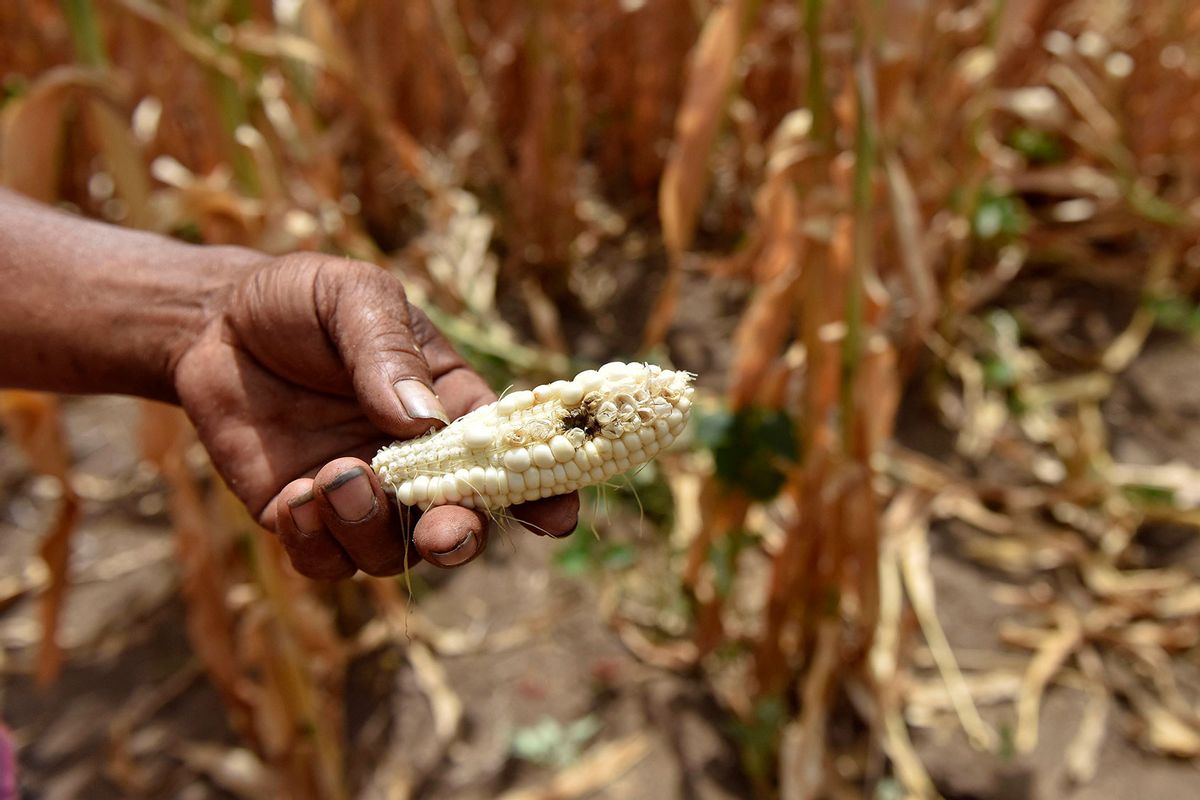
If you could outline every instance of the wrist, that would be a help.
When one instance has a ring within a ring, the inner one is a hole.
[[[179,363],[205,332],[224,312],[237,286],[258,266],[270,258],[259,252],[236,246],[204,246],[182,245],[180,256],[171,266],[170,273],[158,288],[162,293],[159,319],[147,324],[147,328],[163,330],[166,334],[160,338],[150,337],[144,361],[152,371],[144,378],[155,388],[153,392],[134,392],[141,395],[177,403],[176,374]]]
[[[170,402],[176,400],[173,370],[180,356],[202,331],[240,276],[267,257],[242,248],[193,246],[155,234],[118,228],[68,215],[0,190],[0,283],[13,289],[0,292],[0,385],[69,393],[112,393],[131,394]]]

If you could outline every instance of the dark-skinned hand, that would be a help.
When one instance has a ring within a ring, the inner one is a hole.
[[[262,524],[278,534],[297,571],[315,579],[340,579],[360,570],[372,575],[394,575],[416,560],[412,550],[433,564],[446,567],[465,564],[484,550],[489,521],[482,512],[453,505],[401,512],[385,493],[368,463],[378,449],[394,440],[413,438],[496,398],[481,377],[471,370],[424,314],[408,302],[401,282],[378,266],[311,253],[266,260],[244,272],[233,286],[212,299],[203,330],[177,358],[174,369],[175,390],[219,473]],[[511,513],[533,531],[558,537],[570,533],[576,526],[579,498],[574,494],[513,506]]]

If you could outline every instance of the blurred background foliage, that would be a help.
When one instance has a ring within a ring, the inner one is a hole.
[[[1200,329],[1200,8],[1183,0],[896,0],[838,3],[810,0],[13,0],[0,5],[0,180],[26,194],[91,216],[205,243],[234,242],[274,253],[313,248],[375,262],[403,277],[412,294],[496,386],[535,382],[615,357],[657,360],[697,372],[703,393],[690,441],[616,491],[590,496],[583,530],[554,556],[562,571],[603,587],[602,613],[640,661],[704,683],[727,719],[747,785],[764,797],[932,796],[940,791],[913,743],[913,731],[952,721],[975,749],[1008,758],[1036,748],[1043,695],[1056,684],[1084,692],[1085,712],[1064,753],[1071,782],[1093,778],[1108,726],[1163,756],[1200,757],[1196,643],[1200,635],[1200,583],[1193,567],[1154,560],[1143,538],[1164,525],[1193,534],[1200,521],[1200,473],[1182,457],[1129,458],[1113,450],[1124,422],[1111,403],[1153,337]],[[384,785],[397,798],[429,790],[401,768],[389,779],[346,754],[347,665],[383,640],[399,643],[429,696],[443,754],[461,734],[464,710],[445,685],[439,640],[420,621],[423,584],[361,578],[341,588],[302,581],[211,476],[179,413],[145,403],[137,433],[145,466],[166,485],[190,644],[222,700],[237,749],[184,749],[183,761],[237,795],[339,798]],[[32,669],[48,685],[63,667],[56,636],[81,498],[55,398],[7,391],[0,398],[1,418],[58,505],[40,546],[43,568],[8,583],[5,596],[39,595],[41,628]],[[514,739],[517,754],[558,773],[522,797],[583,796],[641,757],[637,735],[593,745],[594,719],[541,722]],[[960,660],[942,628],[930,560],[944,538],[978,566],[1006,611],[996,630],[1005,657]],[[129,749],[134,723],[113,732],[110,778],[127,794],[154,794],[155,781]]]

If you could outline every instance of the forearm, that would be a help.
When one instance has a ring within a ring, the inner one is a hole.
[[[172,378],[174,361],[202,326],[211,303],[230,285],[235,274],[264,256],[242,248],[193,246],[153,234],[114,227],[71,216],[20,197],[0,188],[0,387],[17,387],[74,393],[123,393],[170,401],[176,399]]]

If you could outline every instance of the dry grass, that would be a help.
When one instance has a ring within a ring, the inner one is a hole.
[[[698,504],[677,514],[674,564],[692,604],[686,642],[617,613],[615,621],[638,653],[674,666],[702,664],[729,711],[770,734],[745,761],[764,794],[813,798],[844,789],[827,733],[834,707],[846,698],[885,759],[853,752],[856,787],[868,794],[890,777],[916,797],[933,791],[907,735],[912,720],[953,712],[978,748],[1001,746],[975,706],[996,694],[1017,704],[1016,748],[1036,743],[1039,700],[1050,683],[1072,681],[1089,691],[1088,721],[1103,719],[1119,696],[1144,723],[1144,744],[1165,754],[1200,755],[1200,718],[1171,681],[1171,660],[1200,637],[1195,575],[1139,568],[1129,543],[1144,520],[1200,521],[1174,488],[1196,482],[1194,472],[1134,468],[1111,458],[1099,407],[1155,323],[1155,304],[1145,304],[1125,331],[1091,353],[1047,353],[1039,334],[981,314],[1028,265],[1180,305],[1200,289],[1200,60],[1200,12],[1186,3],[896,0],[888,3],[645,0],[342,2],[267,3],[24,0],[0,6],[0,68],[8,98],[0,111],[0,178],[23,191],[106,219],[211,242],[236,241],[276,253],[309,247],[350,254],[398,271],[459,343],[516,373],[564,372],[572,345],[563,321],[593,303],[577,278],[605,249],[640,253],[641,282],[658,290],[640,337],[648,353],[666,356],[685,283],[699,279],[753,288],[733,335],[731,367],[704,448],[663,461],[672,488]],[[287,572],[277,551],[182,461],[188,435],[179,420],[148,409],[150,457],[170,482],[193,643],[226,702],[233,725],[292,796],[345,797],[336,692],[348,645],[334,637],[322,595]],[[1012,681],[960,668],[939,627],[929,567],[929,525],[940,518],[965,522],[974,559],[1031,581],[1013,600],[1024,612],[1002,635],[1032,657]],[[957,436],[955,465],[932,463],[890,443],[903,387],[926,384]],[[1094,774],[1097,743],[1085,724],[1068,757],[1078,780]],[[30,434],[54,425],[51,404],[31,415],[11,396],[13,430]],[[942,683],[913,671],[914,619]],[[52,621],[65,578],[65,560],[54,558],[46,605]],[[399,614],[394,588],[373,590],[383,616]],[[220,601],[233,587],[251,587],[234,613]],[[1145,486],[1171,493],[1168,504],[1145,501]],[[1083,594],[1062,595],[1060,576],[1071,575]],[[47,554],[58,553],[69,525],[48,538]]]

